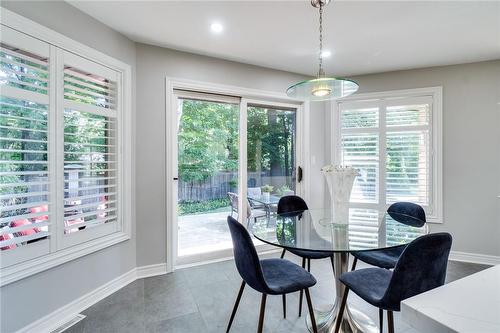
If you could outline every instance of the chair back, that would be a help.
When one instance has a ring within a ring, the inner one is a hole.
[[[287,195],[289,196],[285,196],[281,197],[278,203],[277,210],[277,214],[283,214],[295,212],[302,212],[309,209],[305,201],[300,197],[296,195]]]
[[[227,221],[231,235],[233,246],[233,250],[236,266],[239,273],[242,278],[249,286],[258,291],[263,293],[267,293],[269,289],[265,281],[260,263],[260,261],[250,235],[243,225],[233,218],[228,216]]]
[[[247,189],[247,193],[248,197],[260,197],[262,195],[262,191],[260,187],[250,187]]]
[[[452,245],[452,236],[448,233],[435,233],[422,236],[416,239],[409,244],[402,253],[394,269],[390,283],[383,298],[383,302],[397,311],[399,311],[400,302],[405,299],[419,294],[443,285],[445,281],[449,253]]]
[[[231,192],[227,192],[228,197],[230,201],[231,208],[233,212],[238,213],[238,195],[235,193]]]
[[[404,224],[416,227],[422,227],[426,222],[426,215],[424,209],[420,205],[409,202],[396,202],[387,209],[387,213],[396,221]]]

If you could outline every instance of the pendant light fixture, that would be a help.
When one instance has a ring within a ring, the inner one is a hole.
[[[312,7],[319,8],[319,70],[316,78],[300,82],[290,86],[287,90],[287,95],[290,97],[306,100],[315,101],[323,101],[336,99],[350,95],[358,90],[358,85],[356,82],[342,78],[326,77],[323,68],[323,9],[331,0],[311,0]]]

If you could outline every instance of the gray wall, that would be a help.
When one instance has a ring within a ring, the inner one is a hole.
[[[137,230],[137,266],[166,262],[166,244],[165,173],[165,160],[164,156],[165,146],[165,77],[181,78],[271,91],[283,92],[291,84],[305,77],[290,73],[202,56],[137,43],[137,106],[139,117],[137,117],[137,186],[137,219],[139,228]],[[323,104],[317,102],[311,109],[312,123],[323,128],[324,110]],[[323,148],[315,141],[324,139],[320,133],[316,133],[311,139],[311,146],[318,159],[323,158]],[[315,176],[321,176],[318,171]],[[316,186],[313,191],[319,191]]]
[[[446,231],[454,236],[453,250],[481,254],[500,256],[500,201],[497,197],[500,192],[500,60],[495,61],[394,72],[353,77],[360,84],[360,92],[371,92],[437,86],[443,86],[443,139],[444,223],[440,225],[431,225],[431,232]]]
[[[108,248],[8,285],[1,288],[0,332],[11,332],[25,326],[89,292],[136,267],[135,222],[133,217],[133,239]],[[133,80],[135,83],[135,46],[133,42],[71,6],[63,2],[20,2],[2,1],[1,6],[13,11],[56,31],[131,65],[133,70]],[[135,115],[135,94],[134,92],[132,110]]]

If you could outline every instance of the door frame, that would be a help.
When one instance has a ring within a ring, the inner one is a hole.
[[[239,131],[240,135],[239,146],[239,166],[247,157],[247,134],[246,130],[247,122],[247,104],[260,104],[272,107],[296,108],[297,112],[296,121],[296,166],[300,166],[304,169],[308,168],[308,159],[306,155],[308,150],[303,148],[309,141],[306,132],[309,121],[309,103],[301,100],[290,98],[284,93],[245,88],[229,85],[225,85],[185,79],[165,77],[165,186],[165,191],[166,255],[166,262],[167,272],[175,271],[178,244],[177,221],[177,186],[174,186],[177,176],[177,100],[174,89],[191,91],[212,94],[216,94],[240,97]],[[238,219],[243,222],[243,218],[246,214],[247,206],[243,204],[246,199],[247,177],[247,169],[238,167],[238,179],[239,203],[241,214],[238,214]],[[308,190],[308,177],[303,177],[302,182],[296,184],[296,193],[307,198]]]

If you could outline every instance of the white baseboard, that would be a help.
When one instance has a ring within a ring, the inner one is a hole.
[[[463,252],[457,251],[451,251],[449,258],[451,260],[465,262],[480,264],[492,265],[496,265],[500,264],[500,257],[496,256],[480,254]]]
[[[158,264],[145,266],[137,267],[136,270],[136,277],[137,279],[149,277],[166,274],[167,272],[167,267],[166,263],[162,263],[164,264]]]
[[[166,273],[166,264],[158,264],[153,265],[137,267],[114,279],[64,306],[17,331],[17,333],[25,333],[32,332],[49,333],[70,320],[76,316],[76,315],[122,288],[138,279],[143,278],[160,275]]]

